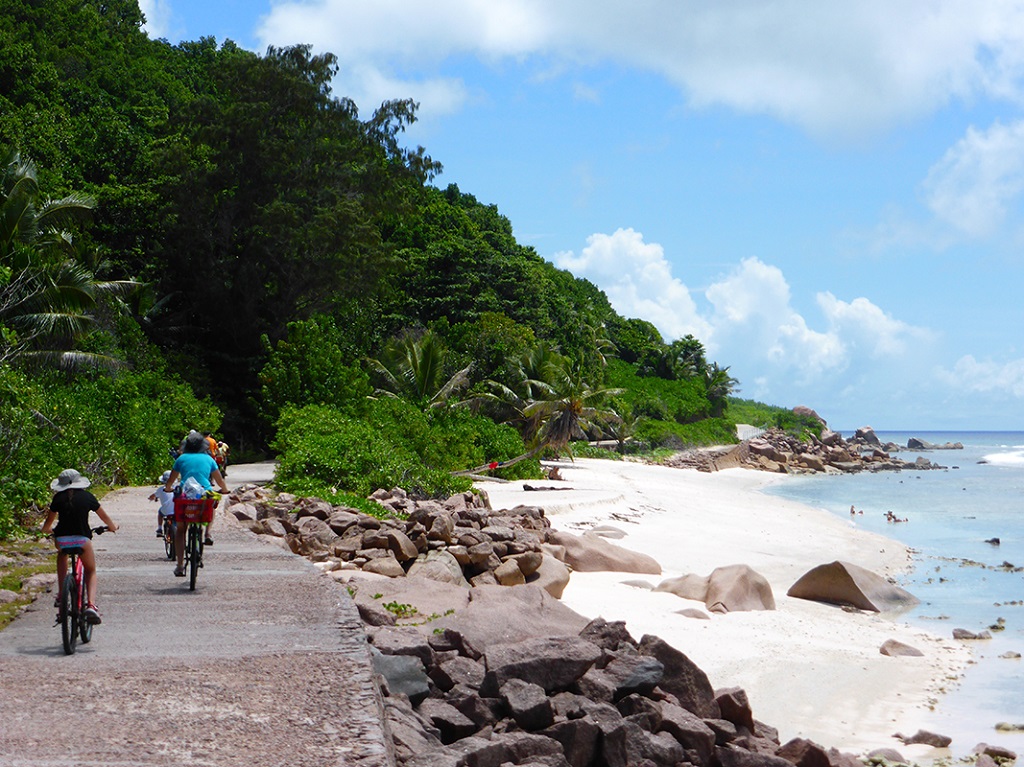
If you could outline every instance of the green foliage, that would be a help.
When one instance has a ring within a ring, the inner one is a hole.
[[[168,449],[190,428],[215,431],[220,423],[220,412],[208,402],[197,401],[187,384],[169,379],[161,373],[125,371],[109,374],[97,371],[70,376],[54,372],[32,376],[4,367],[0,370],[0,539],[12,535],[30,507],[47,505],[50,499],[49,483],[63,468],[77,467],[99,487],[152,482],[169,463]]]
[[[707,417],[711,409],[703,381],[698,378],[682,380],[667,380],[662,378],[639,375],[637,367],[620,360],[610,360],[606,371],[606,383],[625,390],[615,398],[616,409],[652,420],[673,421],[679,424],[691,423]]]
[[[663,447],[682,449],[690,447],[732,444],[737,442],[734,424],[725,419],[715,418],[708,418],[693,423],[681,424],[671,421],[643,420],[637,427],[632,450],[646,450]]]
[[[269,423],[276,421],[282,409],[288,406],[301,407],[310,404],[330,405],[341,410],[349,409],[373,392],[365,372],[352,364],[353,350],[332,318],[319,316],[308,320],[289,323],[286,337],[273,346],[264,335],[264,341],[270,349],[267,361],[260,374],[263,414]]]
[[[471,488],[471,482],[465,478],[452,476],[450,472],[493,460],[506,460],[522,453],[522,443],[515,431],[495,424],[488,419],[458,410],[424,412],[401,399],[367,401],[364,411],[357,415],[318,405],[285,409],[279,421],[276,444],[280,459],[276,482],[281,489],[298,494],[322,497],[343,491],[365,497],[378,488],[402,487],[412,494],[441,498]],[[540,467],[525,461],[509,469],[516,476],[536,476]]]
[[[729,407],[730,420],[751,425],[760,428],[778,428],[805,441],[811,433],[820,438],[823,428],[822,424],[814,417],[797,415],[792,409],[769,405],[751,400],[730,398]]]
[[[442,339],[431,330],[420,333],[407,332],[387,344],[380,359],[368,359],[368,364],[379,385],[377,394],[406,398],[421,408],[445,408],[453,396],[467,385],[471,364],[452,374],[448,364],[449,353]]]
[[[416,608],[412,605],[405,603],[400,603],[395,601],[382,604],[384,609],[393,614],[398,618],[405,618],[414,616],[417,612]]]

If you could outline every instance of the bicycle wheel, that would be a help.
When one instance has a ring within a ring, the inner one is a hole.
[[[71,563],[69,563],[69,571],[65,576],[61,590],[59,613],[63,646],[65,654],[69,655],[74,653],[78,635],[77,630],[77,588],[72,570]]]
[[[197,576],[199,567],[201,566],[201,555],[202,533],[201,526],[193,523],[188,525],[188,529],[186,555],[188,560],[189,580],[189,584],[190,590],[195,590]]]
[[[175,549],[174,534],[175,536],[174,525],[169,519],[165,519],[163,525],[163,530],[165,549],[165,553],[168,560],[174,560],[176,554]]]
[[[87,585],[83,580],[81,590],[81,598],[79,602],[78,618],[79,634],[80,638],[83,643],[87,643],[91,641],[93,626],[86,618],[85,613],[85,609],[89,603],[89,594]]]

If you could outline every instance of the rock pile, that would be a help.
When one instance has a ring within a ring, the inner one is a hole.
[[[870,427],[863,427],[848,441],[839,433],[826,429],[819,438],[812,436],[806,443],[779,429],[770,429],[759,436],[745,441],[725,452],[688,451],[665,461],[665,465],[709,471],[737,467],[751,468],[779,473],[850,473],[864,471],[928,470],[945,468],[920,455],[913,461],[907,461],[891,455],[903,448],[893,443],[882,443]]]
[[[495,584],[506,586],[535,583],[557,598],[569,580],[569,569],[593,569],[592,560],[626,572],[660,573],[660,566],[650,557],[617,546],[596,535],[573,536],[553,531],[542,509],[528,505],[506,510],[492,510],[486,494],[469,492],[453,496],[444,501],[415,500],[401,490],[378,491],[371,497],[387,510],[383,519],[347,507],[337,506],[316,498],[300,498],[286,493],[276,494],[262,487],[241,488],[229,497],[228,511],[254,533],[272,537],[293,552],[311,559],[329,571],[358,570],[394,578],[416,576],[465,587]]]
[[[775,729],[754,719],[746,694],[739,687],[714,691],[706,675],[683,654],[656,636],[646,635],[637,643],[622,622],[606,622],[598,617],[575,636],[541,637],[477,648],[452,628],[427,637],[411,628],[378,629],[372,636],[376,665],[384,677],[385,708],[399,767],[447,767],[485,765],[547,765],[554,767],[677,765],[728,767],[769,767],[812,764],[836,767],[860,765],[853,756],[800,739],[781,745]]]

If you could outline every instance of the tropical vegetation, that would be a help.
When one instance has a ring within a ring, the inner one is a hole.
[[[107,486],[149,480],[166,466],[167,450],[189,427],[216,432],[231,444],[236,458],[272,453],[281,459],[280,485],[293,491],[356,499],[383,485],[435,496],[466,488],[472,473],[536,476],[539,456],[571,452],[588,441],[606,440],[621,451],[734,440],[736,380],[691,336],[666,342],[650,321],[619,316],[598,286],[557,268],[515,238],[509,219],[454,184],[433,186],[442,165],[423,149],[402,142],[418,106],[407,100],[386,102],[367,115],[331,88],[338,60],[304,45],[268,49],[262,56],[210,38],[175,45],[147,38],[137,0],[0,0],[0,313],[0,536],[7,534],[47,496],[47,479],[66,466],[77,466]],[[742,419],[780,422],[780,412],[751,402]]]

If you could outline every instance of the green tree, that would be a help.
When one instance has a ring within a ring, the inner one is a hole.
[[[287,337],[272,345],[264,336],[268,349],[268,359],[260,374],[263,413],[270,425],[275,422],[284,408],[289,406],[328,405],[344,412],[346,404],[357,403],[374,392],[366,373],[352,364],[354,354],[332,318],[319,316],[304,321],[289,323]]]
[[[720,368],[717,363],[713,363],[704,370],[704,380],[708,399],[711,405],[711,416],[717,418],[723,416],[728,404],[728,397],[737,390],[738,380],[729,375],[729,367]]]
[[[108,358],[76,349],[75,345],[86,336],[93,326],[92,312],[103,295],[120,296],[137,287],[132,281],[98,281],[90,268],[96,263],[92,255],[75,240],[72,228],[87,217],[95,205],[90,198],[80,195],[71,195],[58,200],[40,200],[35,164],[15,149],[5,154],[0,170],[0,295],[0,320],[4,327],[0,359],[16,358],[65,367],[112,362]]]
[[[564,449],[571,440],[585,438],[585,429],[592,429],[601,423],[616,420],[619,416],[611,410],[602,406],[608,397],[621,393],[621,389],[608,389],[592,386],[584,380],[582,367],[567,357],[548,365],[545,383],[541,388],[541,398],[530,404],[523,412],[528,416],[539,416],[542,422],[539,435],[543,445],[557,451]]]
[[[684,337],[673,341],[669,346],[666,352],[666,367],[670,377],[677,380],[683,380],[697,376],[702,376],[707,367],[704,345],[693,336],[688,334]]]
[[[449,377],[446,371],[448,352],[442,341],[432,331],[426,331],[419,335],[407,333],[389,343],[380,359],[369,359],[368,364],[380,383],[376,393],[388,396],[403,397],[419,407],[426,409],[446,406],[453,395],[468,384],[471,366],[466,366]]]

